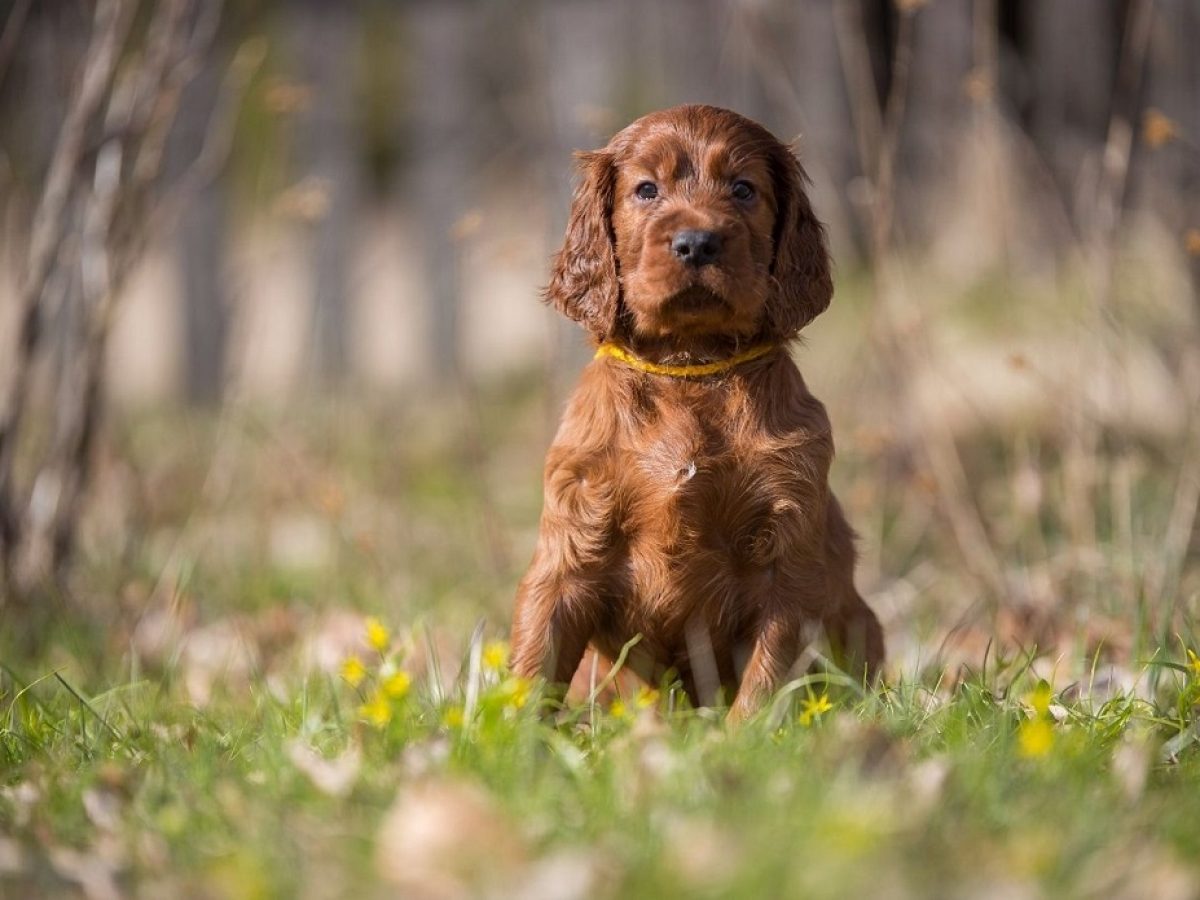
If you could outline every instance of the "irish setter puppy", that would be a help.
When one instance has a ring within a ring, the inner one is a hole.
[[[637,635],[628,665],[651,683],[674,672],[696,704],[732,702],[730,716],[740,720],[762,706],[788,675],[813,625],[822,624],[841,668],[868,681],[878,674],[884,654],[881,626],[854,587],[855,537],[826,481],[834,447],[826,410],[808,391],[787,346],[831,302],[832,284],[824,233],[805,193],[806,176],[793,153],[759,124],[724,109],[691,104],[647,115],[624,129],[602,150],[580,154],[582,176],[545,295],[547,302],[588,329],[598,348],[569,404],[546,461],[540,533],[533,560],[518,589],[512,634],[512,664],[518,674],[568,684],[589,644],[611,660]]]

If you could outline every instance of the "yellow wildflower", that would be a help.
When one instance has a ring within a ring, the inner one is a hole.
[[[358,687],[365,679],[367,675],[367,670],[361,659],[355,655],[351,655],[345,659],[341,666],[340,673],[343,679],[349,683],[352,687]]]
[[[374,693],[368,702],[360,706],[358,712],[361,717],[376,727],[381,728],[388,724],[392,717],[392,708],[387,696],[381,690]]]
[[[646,709],[654,706],[658,703],[659,697],[659,692],[645,685],[639,687],[635,699],[635,706],[639,709]]]
[[[484,646],[482,654],[482,663],[485,669],[492,671],[500,671],[507,665],[509,650],[507,642],[497,640],[489,642]]]
[[[1188,648],[1187,652],[1188,662],[1188,666],[1194,677],[1200,678],[1200,657],[1197,653]]]
[[[1049,711],[1049,707],[1053,699],[1053,692],[1048,682],[1041,680],[1032,692],[1025,696],[1025,700],[1034,710],[1037,716],[1046,716]]]
[[[826,694],[822,694],[815,697],[810,695],[803,703],[803,707],[800,716],[800,721],[802,725],[807,726],[811,725],[816,718],[834,707]]]
[[[1018,739],[1020,755],[1027,758],[1036,758],[1044,756],[1052,749],[1055,737],[1053,727],[1049,721],[1043,717],[1039,717],[1022,722],[1018,731]]]
[[[528,701],[532,688],[532,681],[519,676],[511,676],[502,683],[500,687],[505,706],[515,709],[519,709],[525,706]]]
[[[617,719],[626,719],[631,717],[630,711],[622,698],[618,697],[611,702],[609,710],[611,715]]]
[[[411,685],[411,677],[406,671],[398,671],[386,677],[381,681],[381,692],[393,700],[403,699],[408,693]]]
[[[1142,128],[1142,137],[1144,142],[1153,149],[1159,148],[1178,136],[1178,127],[1175,122],[1161,111],[1153,108],[1147,111],[1143,119]]]
[[[390,646],[391,636],[387,627],[377,617],[369,617],[366,622],[366,635],[368,644],[378,652],[383,653]]]
[[[463,708],[458,705],[453,705],[446,708],[442,716],[442,723],[446,728],[455,729],[461,728],[465,721]]]

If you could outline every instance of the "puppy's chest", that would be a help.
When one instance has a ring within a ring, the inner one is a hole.
[[[763,536],[773,531],[773,520],[790,514],[795,505],[791,464],[786,453],[763,450],[750,434],[739,434],[740,439],[704,428],[704,422],[694,421],[686,425],[642,436],[643,440],[620,450],[622,528],[634,553],[652,557],[666,556],[665,563],[687,564],[689,556],[699,553],[729,558],[733,563],[765,563]]]

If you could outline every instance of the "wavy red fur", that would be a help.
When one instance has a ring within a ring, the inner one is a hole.
[[[759,125],[725,109],[686,105],[643,117],[622,131],[602,150],[585,155],[564,243],[555,260],[546,300],[586,327],[596,342],[614,341],[643,359],[676,366],[718,361],[756,344],[779,344],[781,349],[713,376],[683,379],[640,371],[613,358],[597,358],[585,369],[547,456],[540,535],[531,565],[519,586],[512,633],[513,667],[518,673],[568,684],[589,644],[611,660],[634,635],[642,636],[630,657],[631,668],[652,683],[674,671],[696,703],[731,702],[734,718],[751,714],[782,684],[814,625],[823,625],[838,663],[854,675],[875,679],[884,659],[882,629],[854,586],[855,537],[827,483],[834,445],[826,410],[811,394],[783,345],[828,305],[833,291],[824,234],[805,193],[806,178],[794,154]],[[675,236],[685,229],[702,229],[719,237],[720,254],[710,265],[687,265],[672,248]]]

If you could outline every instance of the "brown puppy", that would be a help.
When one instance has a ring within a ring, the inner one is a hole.
[[[826,481],[834,447],[825,408],[808,391],[785,347],[831,300],[832,284],[824,234],[805,193],[806,176],[794,155],[763,127],[733,112],[708,106],[683,106],[641,117],[600,150],[580,155],[583,180],[576,191],[565,241],[555,260],[546,300],[587,328],[600,348],[572,397],[547,458],[540,535],[531,565],[518,590],[512,636],[513,667],[519,674],[568,683],[589,644],[611,660],[636,635],[630,666],[652,683],[673,669],[696,704],[732,700],[731,716],[740,719],[758,709],[781,684],[802,648],[809,625],[823,624],[839,665],[856,676],[874,679],[885,655],[881,627],[854,587],[855,537]]]

